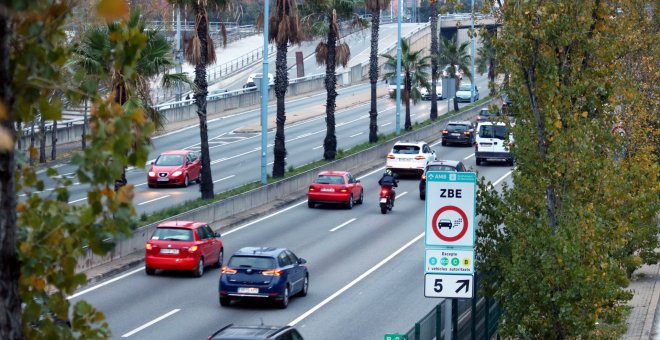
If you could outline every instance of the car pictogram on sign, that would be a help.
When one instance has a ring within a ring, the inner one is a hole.
[[[447,219],[440,219],[438,223],[438,229],[440,229],[444,227],[451,229],[452,229],[453,225],[454,226],[451,220]]]

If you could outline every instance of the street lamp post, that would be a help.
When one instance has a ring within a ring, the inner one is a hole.
[[[267,184],[267,120],[268,98],[268,87],[269,83],[268,70],[268,45],[269,27],[268,23],[269,13],[269,0],[264,0],[264,18],[263,22],[264,27],[263,34],[264,38],[263,53],[263,63],[261,84],[261,166],[261,182],[263,185]]]
[[[396,136],[400,135],[400,122],[401,100],[401,60],[402,56],[401,37],[402,11],[403,12],[403,0],[398,0],[398,4],[399,6],[397,19],[398,21],[397,46],[397,53],[396,76],[397,87],[396,92]]]
[[[472,76],[471,85],[471,94],[470,103],[472,103],[474,99],[475,79],[475,66],[474,62],[475,58],[475,42],[474,35],[475,37],[474,24],[474,0],[471,0],[471,72]]]
[[[176,8],[176,33],[175,38],[176,42],[175,49],[176,47],[175,55],[176,71],[178,74],[182,73],[182,62],[181,39],[181,8],[179,4],[175,4]],[[176,94],[175,100],[179,103],[182,99],[182,86],[181,82],[177,82],[176,87]]]

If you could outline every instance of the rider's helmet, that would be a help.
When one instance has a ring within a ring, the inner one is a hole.
[[[388,168],[385,170],[385,174],[387,175],[391,175],[389,176],[393,175],[392,170]]]

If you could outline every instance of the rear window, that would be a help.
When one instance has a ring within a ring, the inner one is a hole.
[[[415,145],[395,145],[393,148],[393,152],[391,153],[398,154],[418,154],[420,150],[420,147]]]
[[[508,130],[506,126],[498,125],[482,125],[479,129],[479,137],[484,138],[493,138],[502,139],[502,140],[506,138],[508,134]]]
[[[454,167],[445,165],[432,165],[427,167],[427,171],[456,171],[456,169]]]
[[[463,124],[448,124],[447,126],[447,130],[450,132],[462,132],[468,130],[468,126]]]
[[[168,228],[158,227],[154,233],[151,239],[156,240],[181,241],[193,241],[193,234],[192,230],[188,229],[178,228]]]
[[[270,257],[248,256],[232,256],[228,263],[228,266],[234,268],[242,268],[240,267],[248,268],[265,269],[276,268],[275,259]]]
[[[459,90],[462,91],[471,91],[471,84],[467,83],[469,84],[461,84]]]
[[[155,165],[166,166],[177,166],[182,164],[183,162],[183,156],[181,155],[160,155],[157,160],[156,159]]]
[[[330,175],[319,175],[314,182],[314,183],[319,184],[344,184],[344,179],[342,176]]]

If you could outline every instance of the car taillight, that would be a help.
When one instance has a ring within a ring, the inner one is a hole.
[[[146,245],[146,250],[152,250],[152,244],[148,243]]]
[[[309,189],[310,192],[313,191],[317,190],[316,189],[314,186],[310,186]]]
[[[279,269],[275,269],[271,270],[265,270],[260,274],[265,275],[280,276],[281,274],[281,270]]]
[[[236,274],[237,272],[237,270],[227,267],[222,267],[221,272],[221,274]]]
[[[195,246],[192,246],[188,249],[190,253],[193,253],[198,250],[198,246],[194,245]]]
[[[419,155],[421,156],[417,156],[416,155],[415,160],[421,160],[426,159],[426,157],[424,156]]]
[[[470,135],[470,131],[464,131],[465,136],[466,135]]]
[[[395,159],[395,156],[391,154],[388,154],[387,158],[390,159]]]
[[[345,193],[349,191],[348,190],[347,188],[341,188],[340,191],[341,193]]]
[[[442,134],[448,134],[448,130],[444,130],[443,129]]]
[[[382,195],[384,195],[388,194],[389,191],[387,189],[383,189],[381,192]]]

